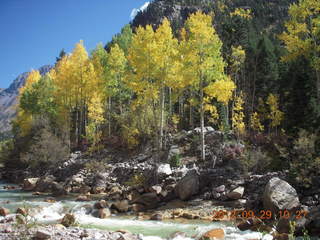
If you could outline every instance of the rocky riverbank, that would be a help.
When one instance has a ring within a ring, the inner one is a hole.
[[[60,224],[42,226],[38,226],[26,228],[21,227],[20,225],[6,224],[1,224],[0,238],[1,240],[16,239],[23,239],[46,240],[50,239],[53,240],[68,240],[89,239],[120,240],[118,239],[129,240],[143,240],[142,236],[130,233],[126,231],[119,230],[118,232],[111,232],[94,229],[85,229],[77,227],[71,227],[67,228]]]
[[[244,173],[238,158],[244,146],[234,141],[233,137],[207,127],[206,132],[207,151],[209,161],[203,162],[198,162],[199,149],[194,138],[198,135],[199,128],[192,131],[179,133],[171,137],[169,151],[161,153],[162,162],[158,162],[158,153],[148,145],[138,153],[123,153],[119,151],[106,150],[94,155],[82,154],[78,152],[71,155],[70,159],[58,163],[56,168],[44,174],[36,176],[29,171],[7,171],[3,174],[7,179],[20,183],[23,189],[38,195],[45,193],[52,194],[53,199],[72,194],[77,201],[98,201],[89,208],[92,214],[99,218],[104,218],[112,214],[123,214],[134,213],[139,218],[149,218],[157,220],[181,218],[211,221],[234,221],[244,230],[250,229],[265,231],[275,234],[290,234],[289,221],[296,221],[296,234],[301,234],[306,228],[311,235],[320,235],[319,230],[320,223],[319,199],[320,188],[316,184],[307,193],[296,189],[290,184],[287,172],[274,172],[263,174]],[[286,210],[291,214],[287,219],[280,219],[279,213]],[[222,208],[226,211],[218,215],[213,212]],[[262,218],[267,210],[271,211],[270,217]],[[231,216],[234,210],[238,210],[236,216]]]

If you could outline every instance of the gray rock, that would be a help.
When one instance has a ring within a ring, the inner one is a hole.
[[[119,201],[116,201],[116,202],[112,204],[112,207],[116,209],[117,211],[122,212],[127,212],[129,208],[129,204],[128,200],[123,200]]]
[[[64,189],[64,187],[60,184],[56,182],[53,182],[51,186],[52,195],[56,197],[61,196],[67,195],[68,193],[68,191]]]
[[[299,199],[296,190],[288,183],[287,182],[276,177],[275,177],[271,179],[270,180],[266,186],[264,191],[263,198],[264,209],[269,210],[271,210],[274,214],[278,214],[279,209],[280,210],[293,210],[299,207],[300,205]]]
[[[143,205],[145,209],[153,209],[157,207],[160,200],[156,193],[146,193],[144,194],[143,194],[137,199],[132,203],[134,203]]]
[[[231,191],[227,194],[227,196],[229,199],[236,200],[242,198],[242,197],[244,193],[244,187],[237,187],[237,188]]]
[[[101,200],[99,201],[94,204],[94,208],[98,209],[102,209],[107,207],[107,202],[105,200]]]
[[[50,192],[52,187],[53,182],[54,184],[55,178],[52,176],[47,176],[40,178],[37,182],[34,191],[41,192]]]
[[[95,217],[99,218],[104,219],[111,216],[111,212],[109,208],[102,208],[104,209],[100,209],[94,210],[95,211],[91,214]]]
[[[178,197],[182,200],[186,200],[190,199],[190,197],[198,193],[200,184],[199,183],[199,175],[194,172],[189,173],[179,181],[175,188],[175,192]]]
[[[51,238],[51,235],[48,231],[44,230],[38,230],[35,235],[35,239],[38,240],[46,240]]]
[[[37,181],[40,179],[38,178],[26,178],[28,179],[24,179],[23,184],[23,190],[27,191],[31,191],[35,189]]]

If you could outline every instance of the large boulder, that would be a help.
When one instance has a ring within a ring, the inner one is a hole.
[[[62,185],[62,184],[55,182],[53,182],[51,186],[52,195],[56,197],[63,196],[67,195],[68,193],[68,192]]]
[[[102,209],[107,207],[108,206],[108,202],[107,204],[106,200],[101,200],[99,201],[94,204],[94,208],[98,209]]]
[[[129,204],[128,200],[120,200],[122,201],[117,201],[114,203],[112,205],[113,208],[120,212],[127,212],[129,208]]]
[[[235,189],[229,192],[227,195],[228,198],[233,200],[237,200],[241,198],[242,198],[242,197],[244,193],[244,187],[240,187],[242,186],[238,187]]]
[[[111,216],[111,212],[109,208],[104,208],[102,209],[98,209],[93,212],[93,216],[97,217],[98,218],[104,219],[109,217]]]
[[[287,182],[276,177],[274,177],[269,181],[265,188],[263,196],[263,201],[264,209],[272,211],[275,216],[279,213],[279,210],[289,210],[289,211],[297,209],[300,205],[299,199],[296,190],[288,183]]]
[[[145,210],[152,209],[153,209],[157,207],[160,200],[156,193],[146,193],[144,194],[143,194],[138,198],[134,201],[132,202],[143,206]]]
[[[199,192],[200,184],[199,175],[194,171],[192,171],[182,178],[175,187],[175,192],[178,197],[182,200],[187,200],[192,196],[198,193]]]
[[[35,189],[37,181],[40,179],[38,178],[26,178],[28,179],[24,179],[23,184],[23,190],[27,191],[31,191]]]
[[[46,176],[41,178],[37,181],[34,191],[39,192],[51,192],[52,186],[55,180],[56,179],[52,176]]]
[[[96,186],[105,186],[106,184],[106,176],[102,173],[97,173],[94,177],[93,181],[93,185]]]

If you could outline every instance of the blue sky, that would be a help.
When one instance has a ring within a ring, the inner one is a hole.
[[[123,26],[131,21],[131,17],[140,7],[145,6],[146,0],[0,0],[0,88],[6,88],[20,73],[36,69],[43,65],[49,64],[53,64],[61,49],[70,52],[73,48],[76,42],[82,39],[88,51],[92,50],[99,42],[105,43],[111,40],[112,36],[120,31]]]

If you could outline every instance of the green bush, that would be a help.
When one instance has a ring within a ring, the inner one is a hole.
[[[0,142],[0,166],[5,164],[10,158],[10,155],[13,149],[13,141],[11,140],[8,140]]]
[[[181,158],[180,154],[176,154],[170,158],[170,162],[169,163],[171,167],[179,167],[181,164]]]
[[[291,153],[290,174],[294,181],[300,185],[306,188],[311,187],[312,183],[312,177],[319,175],[320,167],[320,156],[316,153],[316,148],[317,134],[311,134],[304,130],[300,130],[298,137],[293,143],[293,148]]]
[[[143,174],[136,174],[134,175],[126,182],[124,184],[131,187],[135,187],[144,186],[145,180],[145,178]]]
[[[242,165],[245,172],[249,172],[251,171],[261,173],[268,170],[272,162],[272,158],[270,156],[269,157],[267,152],[265,152],[260,148],[249,148],[245,150],[244,154],[240,157],[240,161]]]

